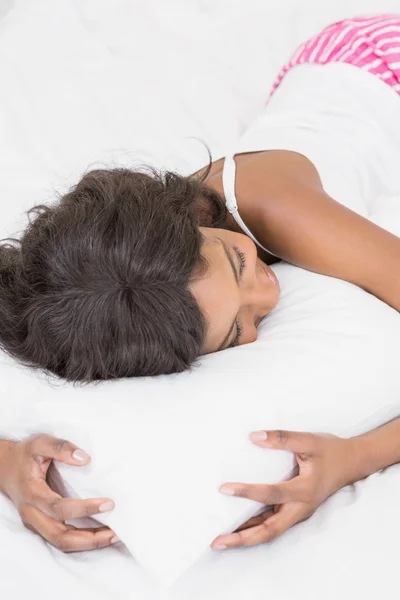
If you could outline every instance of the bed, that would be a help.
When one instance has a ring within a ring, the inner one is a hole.
[[[207,163],[207,154],[199,139],[206,142],[216,158],[234,141],[261,110],[276,73],[298,43],[328,23],[351,14],[373,12],[400,12],[400,0],[353,0],[330,2],[283,0],[279,3],[263,0],[130,0],[0,0],[0,127],[1,195],[2,201],[1,238],[20,231],[23,221],[20,213],[71,184],[88,165],[145,161],[190,173]],[[270,545],[210,554],[198,562],[168,590],[160,589],[146,576],[123,546],[90,553],[64,555],[24,529],[10,501],[0,496],[0,571],[2,592],[5,598],[43,600],[57,598],[168,600],[239,599],[268,595],[282,600],[371,598],[385,594],[390,598],[398,597],[397,555],[400,539],[400,465],[395,465],[335,494],[310,518]],[[0,415],[12,412],[17,407],[3,397]],[[20,409],[29,399],[18,399]]]

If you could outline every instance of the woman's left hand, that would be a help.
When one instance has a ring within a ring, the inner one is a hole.
[[[222,493],[254,500],[273,508],[248,521],[232,534],[219,536],[212,542],[211,547],[217,549],[254,545],[270,541],[281,535],[295,524],[309,518],[326,498],[342,487],[358,480],[360,473],[356,438],[341,438],[334,435],[284,431],[263,431],[250,434],[250,439],[261,448],[281,449],[294,452],[298,465],[298,475],[288,481],[273,485],[226,483],[219,489]]]

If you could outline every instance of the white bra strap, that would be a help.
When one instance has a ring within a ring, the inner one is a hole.
[[[235,187],[236,165],[233,156],[227,156],[224,160],[223,171],[222,175],[224,192],[226,201],[226,205],[230,213],[233,214],[233,212],[238,210],[236,197],[235,194]]]
[[[236,165],[233,156],[228,156],[224,158],[224,163],[222,177],[223,186],[227,209],[232,215],[239,226],[257,245],[273,256],[278,256],[261,245],[245,224],[239,214],[235,192],[235,187]]]

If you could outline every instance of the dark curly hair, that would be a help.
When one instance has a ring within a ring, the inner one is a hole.
[[[0,345],[8,353],[26,365],[40,368],[72,382],[87,382],[114,378],[166,374],[182,371],[192,366],[201,353],[206,331],[205,318],[188,287],[193,279],[204,275],[208,267],[200,253],[204,239],[198,226],[225,227],[226,207],[221,197],[204,183],[211,168],[211,162],[201,178],[183,176],[171,171],[160,172],[152,168],[136,171],[124,168],[93,170],[84,175],[80,182],[53,205],[35,207],[28,212],[30,222],[20,239],[5,239],[0,247]]]

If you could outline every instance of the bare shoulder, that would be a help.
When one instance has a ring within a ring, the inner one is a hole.
[[[321,181],[317,170],[311,161],[305,156],[296,152],[283,150],[271,150],[267,151],[240,155],[235,156],[237,167],[237,176],[239,187],[247,185],[255,187],[260,183],[265,191],[271,190],[275,193],[284,190],[294,184],[297,188],[300,185],[314,185],[321,186]]]
[[[316,168],[306,157],[296,152],[277,150],[237,154],[234,158],[236,165],[235,190],[241,216],[248,227],[259,229],[258,224],[261,210],[264,211],[266,205],[276,204],[283,197],[292,196],[302,189],[322,189],[322,184]],[[222,177],[224,158],[213,163],[205,182],[224,199],[224,190]],[[227,224],[230,230],[241,232],[233,218],[229,214]],[[202,169],[192,176],[201,176],[206,169]]]
[[[303,182],[320,184],[320,180],[316,169],[309,159],[299,153],[285,150],[269,150],[264,151],[236,154],[234,157],[237,169],[237,179],[241,181],[250,180],[253,184],[260,180],[265,187],[267,178],[273,188],[277,183],[280,187],[287,182],[294,181],[298,184]],[[224,163],[224,157],[212,163],[210,171],[205,182],[212,187],[218,188],[219,193],[223,193],[222,180],[222,174]],[[200,177],[206,172],[208,165],[198,171],[192,174],[192,177]]]
[[[264,246],[269,247],[269,241],[266,237],[267,232],[261,224],[266,206],[277,205],[279,198],[291,196],[302,188],[322,189],[322,185],[317,171],[311,162],[304,156],[295,152],[278,150],[269,150],[256,152],[236,154],[234,158],[236,165],[235,189],[241,216],[246,224]],[[211,164],[211,169],[205,181],[207,185],[213,189],[224,199],[224,191],[222,177],[224,158]],[[227,229],[241,233],[242,231],[232,216],[228,214],[226,224]],[[270,264],[276,262],[277,258],[259,248],[258,253],[261,259]],[[205,173],[208,166],[193,174],[194,177],[199,177]]]

